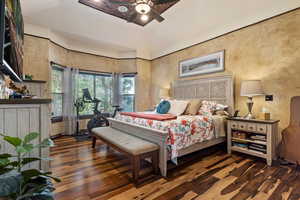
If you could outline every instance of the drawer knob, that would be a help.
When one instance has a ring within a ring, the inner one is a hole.
[[[244,126],[241,126],[241,128],[244,128]]]
[[[262,131],[265,129],[261,128],[259,129]]]

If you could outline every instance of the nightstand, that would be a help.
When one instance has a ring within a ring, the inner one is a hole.
[[[268,165],[271,166],[272,164],[272,160],[276,160],[277,156],[276,151],[276,147],[278,143],[278,128],[279,120],[262,120],[256,119],[252,120],[236,117],[238,118],[228,118],[227,126],[228,130],[227,135],[227,145],[229,155],[233,151],[235,151],[259,157],[266,159]]]

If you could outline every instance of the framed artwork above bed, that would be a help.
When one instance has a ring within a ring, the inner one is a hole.
[[[199,57],[182,61],[179,64],[179,77],[183,77],[199,75],[204,74],[219,72],[221,72],[225,70],[224,63],[224,58],[225,50],[224,50],[204,56]]]

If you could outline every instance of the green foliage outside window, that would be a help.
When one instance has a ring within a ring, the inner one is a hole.
[[[121,106],[124,112],[132,112],[136,109],[134,109],[135,101],[135,77],[123,77],[121,80]]]
[[[82,94],[82,89],[88,88],[91,95],[91,96],[96,98],[102,101],[99,105],[99,109],[103,112],[113,112],[112,103],[112,77],[110,76],[105,75],[93,74],[81,73],[83,74],[79,74],[79,97],[82,97],[83,93]],[[86,104],[85,108],[81,113],[80,111],[80,115],[88,115],[93,114],[93,105],[95,104]]]
[[[57,68],[53,68],[52,73],[52,83],[51,88],[52,86],[52,116],[55,117],[62,116],[63,108],[63,70]]]

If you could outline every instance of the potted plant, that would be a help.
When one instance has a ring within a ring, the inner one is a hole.
[[[49,158],[31,157],[30,154],[33,150],[43,148],[48,148],[54,145],[53,141],[50,139],[45,139],[39,144],[35,146],[32,142],[39,137],[39,133],[29,133],[22,139],[18,137],[14,137],[8,136],[1,134],[0,135],[5,141],[14,147],[15,154],[7,154],[9,153],[0,154],[0,199],[15,200],[49,200],[54,199],[52,192],[55,190],[51,181],[52,180],[60,183],[60,179],[53,177],[51,172],[45,172],[41,170],[37,169],[22,169],[30,163],[43,160],[49,160]]]

